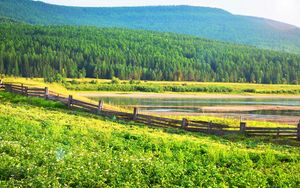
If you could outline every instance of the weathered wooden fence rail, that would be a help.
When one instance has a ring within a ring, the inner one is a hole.
[[[276,128],[256,127],[248,127],[245,122],[241,122],[239,127],[231,127],[226,125],[209,122],[201,121],[190,121],[185,118],[181,120],[152,116],[139,113],[139,109],[135,107],[133,113],[122,112],[109,110],[104,108],[104,103],[101,99],[98,104],[90,103],[74,99],[73,96],[67,96],[57,93],[50,91],[47,87],[43,88],[40,88],[25,86],[23,84],[19,85],[0,82],[0,89],[3,88],[8,92],[19,94],[27,96],[39,97],[44,98],[48,100],[58,101],[64,103],[70,108],[74,108],[84,110],[92,113],[101,115],[106,116],[113,116],[118,119],[139,122],[148,125],[160,127],[167,127],[181,129],[192,132],[200,132],[210,134],[220,135],[233,134],[245,134],[249,136],[269,136],[277,138],[282,137],[294,138],[300,141],[300,121],[296,128],[288,128],[280,127]]]

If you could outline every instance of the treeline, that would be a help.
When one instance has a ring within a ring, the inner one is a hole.
[[[88,83],[87,82],[83,82],[83,83],[72,80],[71,82],[65,82],[64,85],[67,89],[81,91],[118,91],[131,92],[135,91],[142,92],[195,92],[221,93],[226,93],[233,92],[233,89],[229,87],[223,86],[203,86],[185,85],[187,84],[179,85],[171,85],[153,84],[141,83],[137,82],[127,83],[118,83],[120,82],[113,83],[114,79],[113,78],[112,83],[99,83],[92,81]]]
[[[0,74],[28,77],[40,77],[51,78],[60,75],[64,77],[76,78],[81,77],[104,78],[108,79],[115,77],[122,79],[147,80],[190,81],[246,82],[257,83],[289,83],[296,84],[300,82],[300,56],[291,54],[259,49],[251,47],[219,42],[188,36],[174,34],[111,28],[100,29],[93,27],[49,26],[34,26],[25,24],[5,22],[0,25]]]
[[[300,94],[300,88],[283,88],[279,87],[271,89],[269,88],[257,89],[253,86],[257,85],[248,85],[248,87],[233,87],[229,84],[225,83],[221,85],[215,85],[207,83],[206,85],[202,85],[188,84],[183,82],[179,84],[174,83],[170,82],[167,84],[162,82],[154,83],[148,83],[148,81],[136,81],[132,80],[128,81],[122,81],[116,78],[112,78],[111,82],[98,82],[97,80],[85,81],[72,80],[70,81],[65,80],[61,82],[66,88],[70,90],[83,91],[111,91],[134,92],[157,92],[155,93],[164,92],[194,92],[217,93],[246,93],[269,94]]]

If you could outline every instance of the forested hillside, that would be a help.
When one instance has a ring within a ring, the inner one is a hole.
[[[80,25],[104,27],[119,27],[135,29],[140,29],[193,35],[205,38],[213,39],[237,43],[254,45],[254,46],[291,52],[300,53],[300,29],[290,25],[270,20],[259,18],[235,15],[220,9],[207,8],[203,7],[177,6],[138,7],[108,8],[91,8],[71,7],[52,5],[29,0],[0,0],[0,16],[8,17],[34,24],[57,25]]]
[[[110,28],[59,26],[40,26],[4,21],[0,27],[0,73],[11,75],[29,77],[51,77],[57,74],[67,77],[86,77],[109,78],[115,76],[121,79],[164,80],[175,80],[236,82],[277,83],[300,83],[300,56],[292,54],[259,49],[250,47],[219,42],[188,36],[165,33]]]

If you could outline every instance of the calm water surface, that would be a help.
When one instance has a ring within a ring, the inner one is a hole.
[[[118,97],[101,97],[106,103],[119,106],[139,106],[141,111],[152,112],[189,112],[204,113],[200,108],[206,106],[214,106],[237,105],[235,106],[244,105],[259,105],[288,106],[300,106],[300,99],[284,99],[280,98],[276,99],[255,99],[251,98],[235,99],[221,99],[183,98],[140,98]],[[243,114],[256,115],[267,115],[272,116],[276,115],[293,116],[300,116],[300,111],[280,110],[281,111],[263,110],[258,110],[260,111],[243,112]],[[100,98],[92,98],[98,101]]]

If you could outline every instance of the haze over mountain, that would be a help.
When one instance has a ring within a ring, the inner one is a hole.
[[[149,30],[165,32],[171,32],[192,35],[206,38],[256,46],[259,47],[272,49],[291,52],[300,53],[300,29],[291,25],[266,19],[246,16],[234,15],[221,9],[208,8],[204,7],[180,6],[163,6],[141,7],[100,8],[91,8],[71,7],[54,5],[28,0],[0,0],[0,16],[12,18],[34,24],[53,25],[88,25],[102,27],[118,27]]]

